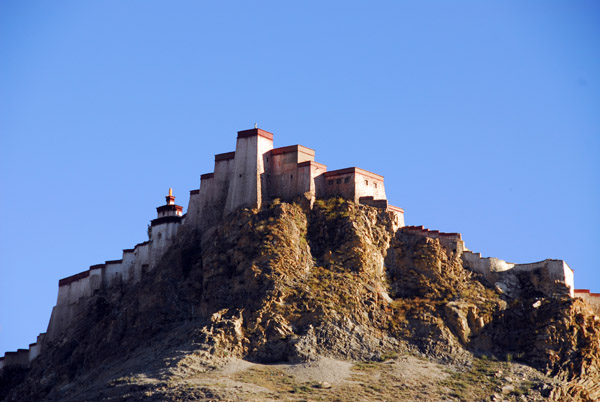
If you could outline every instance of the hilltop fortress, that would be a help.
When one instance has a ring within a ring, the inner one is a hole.
[[[290,200],[297,196],[304,196],[313,202],[315,198],[327,198],[333,196],[340,196],[358,203],[371,204],[387,210],[394,214],[397,225],[404,226],[403,209],[388,205],[385,193],[383,176],[355,167],[332,171],[328,171],[326,166],[315,161],[315,151],[301,145],[273,148],[273,134],[263,130],[256,128],[238,132],[236,151],[215,155],[214,171],[201,176],[200,189],[192,191],[185,223],[204,228],[213,226],[224,216],[242,206],[261,207],[264,203],[276,198]]]
[[[124,251],[120,260],[107,261],[102,264],[92,265],[89,269],[59,281],[57,302],[52,312],[47,332],[38,336],[36,343],[31,344],[29,348],[7,353],[0,360],[0,369],[13,366],[28,366],[47,346],[60,341],[62,335],[75,318],[84,301],[100,289],[109,290],[114,287],[139,282],[142,277],[153,270],[169,247],[181,227],[204,231],[218,224],[224,216],[242,207],[259,208],[275,199],[291,201],[299,198],[312,204],[315,200],[338,196],[356,203],[377,208],[389,215],[395,229],[437,239],[461,258],[465,267],[480,274],[500,292],[510,296],[521,275],[535,276],[536,291],[548,296],[560,294],[584,298],[600,313],[600,295],[586,290],[575,290],[573,272],[563,260],[549,260],[528,264],[513,264],[494,258],[484,258],[466,248],[460,234],[426,230],[421,226],[404,226],[404,210],[387,203],[383,176],[355,167],[328,171],[326,166],[315,161],[315,150],[299,145],[273,148],[273,134],[257,128],[238,132],[235,151],[215,155],[213,172],[200,175],[200,189],[190,191],[187,213],[183,215],[183,207],[175,204],[175,198],[170,189],[165,204],[157,208],[157,217],[150,223],[148,240]]]

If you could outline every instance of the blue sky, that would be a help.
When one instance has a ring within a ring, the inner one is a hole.
[[[333,169],[356,166],[384,175],[389,202],[405,209],[407,224],[461,233],[469,249],[513,262],[531,262],[551,258],[564,259],[575,271],[576,287],[600,291],[599,266],[595,257],[600,239],[600,4],[596,1],[308,2],[11,1],[0,1],[0,322],[0,353],[26,346],[46,329],[56,299],[59,279],[87,269],[90,265],[121,258],[121,250],[146,240],[146,227],[171,186],[179,204],[187,207],[189,191],[198,188],[200,174],[212,171],[213,154],[234,150],[236,133],[255,124],[275,134],[275,147],[300,143],[316,150],[316,160]]]

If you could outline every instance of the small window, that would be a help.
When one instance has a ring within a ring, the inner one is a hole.
[[[377,184],[375,181],[374,186],[376,188],[377,188]]]
[[[369,181],[367,180],[365,180],[365,185],[368,186],[369,185]]]
[[[336,182],[336,184],[340,184],[341,183],[341,179],[337,179]]]
[[[334,180],[328,180],[328,184],[330,185],[334,184]]]
[[[243,177],[242,176],[242,174],[239,174],[239,178]]]
[[[294,176],[292,175],[290,175],[290,177],[292,180]]]
[[[344,183],[348,183],[349,181],[349,177],[347,177],[344,179]]]

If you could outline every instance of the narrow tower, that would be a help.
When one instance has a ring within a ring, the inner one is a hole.
[[[157,218],[151,221],[151,225],[149,233],[151,244],[151,266],[157,263],[159,258],[163,255],[166,250],[175,236],[182,220],[182,215],[183,207],[175,204],[175,198],[170,187],[169,192],[166,197],[166,204],[157,208]]]
[[[233,170],[226,201],[224,214],[226,215],[241,206],[258,207],[262,206],[263,198],[266,193],[266,185],[265,168],[268,163],[265,154],[273,148],[273,134],[257,128],[237,132],[238,133]]]

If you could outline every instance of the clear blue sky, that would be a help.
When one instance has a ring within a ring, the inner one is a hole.
[[[469,249],[513,262],[531,262],[550,258],[565,259],[575,271],[576,287],[600,291],[598,253],[600,218],[600,3],[596,1],[267,2],[135,1],[1,1],[0,6],[0,305],[0,353],[26,346],[46,329],[61,278],[86,270],[90,265],[121,257],[121,250],[146,240],[146,228],[171,186],[180,205],[187,207],[189,191],[199,187],[199,174],[212,171],[213,154],[234,150],[236,131],[255,125],[274,133],[276,147],[299,143],[316,149],[316,159],[331,169],[358,166],[384,175],[389,202],[406,209],[406,224],[462,233]]]

